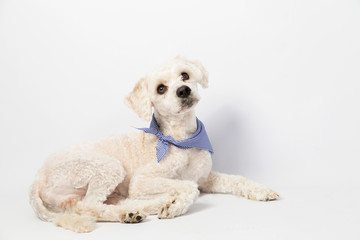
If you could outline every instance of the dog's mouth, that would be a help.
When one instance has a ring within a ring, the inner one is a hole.
[[[180,113],[187,110],[191,108],[199,102],[199,100],[195,98],[191,97],[183,99],[181,101],[181,108],[179,112],[177,113]]]

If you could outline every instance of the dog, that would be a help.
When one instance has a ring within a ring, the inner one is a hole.
[[[30,190],[30,202],[39,218],[75,232],[89,232],[94,229],[97,221],[115,221],[125,223],[137,223],[142,221],[149,215],[157,214],[160,219],[174,218],[187,212],[201,192],[210,193],[229,193],[254,200],[265,201],[278,199],[279,195],[274,191],[260,184],[255,183],[241,176],[229,175],[212,171],[211,146],[202,123],[195,117],[195,107],[199,101],[198,85],[204,88],[208,88],[208,74],[204,67],[198,62],[177,57],[161,67],[153,71],[139,81],[125,100],[128,106],[136,112],[140,118],[146,121],[152,120],[153,127],[158,128],[153,133],[148,129],[140,129],[134,134],[108,137],[97,142],[79,145],[62,150],[50,156],[38,172]],[[203,142],[195,146],[177,146],[177,143],[193,141],[194,132],[198,132],[206,146],[202,146]],[[167,142],[170,138],[175,141]]]

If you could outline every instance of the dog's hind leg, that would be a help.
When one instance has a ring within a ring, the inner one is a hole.
[[[115,221],[127,223],[135,223],[140,222],[146,217],[135,209],[130,209],[125,207],[105,204],[104,203],[109,195],[122,183],[126,175],[126,172],[122,165],[118,160],[108,156],[91,153],[92,154],[81,155],[80,159],[71,163],[76,165],[76,169],[82,169],[76,173],[81,182],[87,181],[87,187],[85,195],[72,207],[66,208],[64,214],[60,214],[58,218],[54,222],[59,226],[77,232],[88,232],[94,229],[96,221]],[[70,197],[61,203],[67,206],[72,204],[66,204],[76,202],[77,200]]]
[[[117,221],[125,223],[137,223],[142,221],[146,216],[138,211],[140,209],[135,206],[125,205],[113,205],[105,204],[107,198],[115,189],[119,185],[118,176],[117,172],[122,170],[113,171],[114,168],[104,170],[100,173],[93,177],[89,183],[88,190],[83,200],[76,205],[75,212],[81,215],[89,215],[93,217],[98,221]],[[104,181],[105,178],[108,181]]]
[[[135,206],[123,205],[125,206],[117,205],[98,204],[92,205],[83,205],[80,201],[75,208],[70,212],[66,212],[58,217],[55,222],[56,225],[75,232],[91,232],[95,227],[97,221],[115,222],[130,223],[138,223],[142,221],[146,218],[146,215],[138,211],[139,206]]]

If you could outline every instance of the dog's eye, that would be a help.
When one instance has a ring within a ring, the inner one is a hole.
[[[189,79],[189,75],[185,72],[183,72],[182,74],[181,72],[182,80],[184,80],[184,81]]]
[[[161,95],[162,95],[167,91],[167,87],[165,85],[161,84],[160,84],[157,89],[157,93]]]

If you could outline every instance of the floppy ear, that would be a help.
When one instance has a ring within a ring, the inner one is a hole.
[[[208,73],[207,71],[202,64],[198,61],[192,61],[191,63],[197,67],[200,71],[202,75],[202,76],[198,82],[203,88],[207,88],[208,86]]]
[[[135,86],[131,93],[126,97],[125,102],[129,107],[137,113],[140,118],[146,121],[150,121],[152,116],[152,107],[150,99],[147,88],[147,83],[145,78],[142,78]]]

